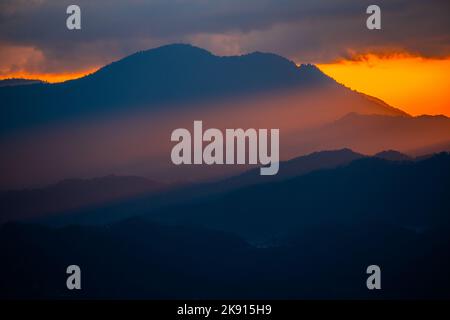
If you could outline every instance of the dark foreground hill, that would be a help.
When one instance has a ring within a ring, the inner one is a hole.
[[[72,297],[95,298],[450,298],[448,271],[450,266],[450,155],[444,153],[419,161],[389,161],[377,158],[359,159],[344,167],[318,171],[289,180],[250,187],[192,205],[177,206],[136,218],[105,226],[74,226],[55,229],[41,226],[8,223],[0,227],[0,295],[4,298],[20,297],[35,298],[68,298]],[[76,263],[82,268],[83,288],[79,293],[65,289],[65,267]],[[382,291],[369,291],[366,287],[366,267],[373,264],[379,265],[382,272]],[[161,222],[155,223],[148,220],[157,218]]]
[[[55,229],[31,225],[9,224],[0,227],[0,254],[1,262],[0,295],[1,299],[20,298],[77,298],[90,299],[95,298],[130,299],[134,298],[157,299],[246,298],[250,299],[265,298],[303,299],[318,298],[391,298],[395,299],[416,298],[450,298],[448,271],[450,264],[449,228],[432,229],[419,233],[393,225],[379,223],[363,224],[337,224],[325,221],[321,225],[293,235],[291,241],[272,247],[255,247],[232,235],[193,227],[168,227],[134,219],[106,227],[70,227]],[[82,291],[69,291],[66,287],[66,267],[73,264],[80,266],[82,273]],[[382,291],[369,291],[366,287],[366,268],[373,264],[380,266],[382,273]]]

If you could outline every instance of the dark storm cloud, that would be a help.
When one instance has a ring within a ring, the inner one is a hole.
[[[103,1],[81,0],[28,0],[1,0],[0,5],[0,44],[4,53],[0,53],[0,72],[17,68],[35,72],[50,72],[73,71],[106,63],[133,52],[171,42],[189,42],[202,46],[219,54],[234,54],[257,50],[275,52],[299,61],[323,62],[345,57],[355,58],[360,54],[371,52],[386,54],[394,52],[404,52],[429,57],[444,57],[450,55],[450,23],[447,16],[450,8],[448,0],[400,0],[378,1],[352,0],[344,1],[306,0],[157,0],[153,1],[135,0],[113,0]],[[366,7],[374,2],[382,8],[382,31],[370,31],[365,28]],[[65,28],[66,9],[69,4],[78,4],[82,10],[82,31],[70,31]]]

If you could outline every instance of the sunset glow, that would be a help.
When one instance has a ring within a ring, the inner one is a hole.
[[[11,73],[6,75],[0,76],[0,80],[7,79],[15,78],[28,79],[39,80],[50,83],[56,83],[79,78],[95,72],[99,68],[94,68],[89,70],[70,73],[64,73],[42,74],[36,74],[24,72]]]
[[[444,59],[427,59],[402,55],[385,58],[379,58],[373,55],[369,55],[354,61],[345,60],[334,63],[317,65],[321,70],[341,83],[353,89],[379,98],[391,105],[399,108],[413,115],[428,114],[441,114],[450,115],[450,58]]]

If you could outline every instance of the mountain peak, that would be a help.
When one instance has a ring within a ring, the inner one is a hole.
[[[144,51],[138,52],[108,65],[88,76],[74,81],[87,91],[97,88],[93,94],[92,100],[99,96],[97,91],[108,92],[107,99],[101,98],[102,104],[107,102],[108,106],[124,101],[129,105],[148,103],[158,103],[162,101],[186,101],[186,99],[210,99],[211,97],[236,96],[261,92],[327,83],[330,79],[317,69],[311,68],[314,72],[298,68],[292,61],[272,53],[255,52],[243,55],[231,56],[217,56],[204,49],[188,44],[171,44]]]
[[[298,67],[298,71],[300,75],[308,81],[311,82],[336,83],[336,81],[321,71],[316,65],[307,63],[309,64],[302,64]]]
[[[295,63],[288,59],[284,57],[274,53],[264,52],[259,51],[255,51],[250,53],[238,56],[228,56],[232,58],[234,57],[237,58],[244,58],[259,59],[267,62],[282,63],[290,66],[291,67],[295,67]]]
[[[157,54],[168,55],[174,54],[187,55],[195,55],[212,56],[212,53],[211,53],[205,49],[190,44],[184,43],[175,43],[173,44],[169,44],[154,48],[141,51],[138,52],[129,56],[130,57],[137,55]]]
[[[407,155],[402,153],[395,150],[387,150],[378,153],[374,155],[374,157],[392,161],[409,161],[413,159]]]
[[[309,63],[305,63],[307,64],[301,64],[299,67],[299,69],[308,71],[312,72],[316,72],[323,73],[316,65]]]
[[[126,68],[129,72],[122,72],[130,76],[134,68],[139,72],[148,71],[162,71],[162,68],[173,70],[175,68],[179,73],[179,68],[185,68],[191,65],[195,66],[195,72],[209,73],[209,69],[217,69],[216,73],[224,68],[230,72],[234,69],[242,70],[242,72],[261,75],[265,77],[279,77],[281,81],[290,78],[287,82],[304,83],[314,81],[323,80],[327,81],[334,80],[326,75],[318,68],[312,64],[303,64],[299,67],[292,61],[277,54],[257,51],[241,55],[221,56],[216,55],[202,48],[190,44],[180,43],[164,45],[159,47],[137,52],[102,68],[91,76],[95,76],[112,70]],[[147,72],[149,78],[152,75]]]

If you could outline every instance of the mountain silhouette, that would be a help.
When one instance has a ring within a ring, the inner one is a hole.
[[[49,216],[46,222],[59,225],[70,223],[104,223],[109,222],[143,213],[151,209],[172,204],[192,201],[206,197],[216,196],[226,192],[250,185],[285,180],[311,172],[315,170],[338,167],[365,156],[346,149],[338,150],[318,152],[280,163],[282,170],[279,175],[271,176],[261,176],[258,168],[250,170],[242,174],[225,179],[207,183],[188,183],[177,185],[166,185],[138,177],[132,177],[112,176],[93,179],[71,179],[43,188],[27,190],[18,190],[0,193],[0,205],[4,214],[0,221],[32,219]]]
[[[324,125],[351,112],[409,117],[406,113],[390,106],[378,99],[350,90],[324,74],[314,65],[305,64],[300,66],[278,55],[257,52],[239,56],[220,57],[191,45],[175,44],[139,52],[112,63],[85,77],[62,83],[4,87],[0,88],[1,107],[0,112],[0,152],[2,160],[0,190],[17,189],[53,184],[68,177],[100,176],[110,173],[119,173],[123,175],[148,176],[159,181],[185,180],[201,182],[235,175],[250,168],[245,166],[217,166],[207,168],[198,166],[174,166],[166,159],[173,145],[170,140],[170,134],[176,128],[191,126],[194,120],[204,120],[205,127],[226,128],[278,128],[282,132],[281,161],[316,151],[345,148],[347,145],[311,149],[295,142],[299,131]],[[398,148],[387,146],[381,150]],[[28,162],[33,158],[33,166]]]
[[[8,78],[10,79],[6,79],[0,80],[0,87],[8,86],[12,86],[27,85],[32,84],[43,83],[43,81],[39,80],[32,79],[12,78]]]
[[[374,157],[361,158],[339,168],[319,170],[284,181],[256,185],[233,191],[212,200],[200,201],[191,205],[175,206],[162,209],[159,213],[148,214],[149,218],[156,216],[162,221],[177,223],[182,222],[237,233],[251,240],[262,239],[268,240],[283,236],[293,229],[304,229],[331,220],[336,224],[350,221],[367,223],[373,220],[396,225],[420,229],[450,224],[450,203],[448,195],[448,183],[450,176],[450,154],[442,153],[420,161],[390,161]]]
[[[75,224],[92,225],[110,223],[133,216],[142,215],[158,219],[164,222],[187,222],[239,233],[243,236],[251,238],[269,238],[274,237],[301,222],[305,225],[325,219],[333,212],[339,212],[339,218],[346,219],[355,212],[367,213],[367,217],[375,216],[380,212],[390,212],[378,216],[390,223],[400,214],[404,215],[401,220],[409,226],[416,225],[421,228],[427,224],[420,219],[432,219],[431,215],[423,214],[427,211],[426,204],[433,203],[434,212],[444,218],[447,204],[443,205],[440,194],[445,194],[448,155],[431,155],[427,158],[408,161],[391,161],[375,157],[368,157],[346,150],[321,152],[293,160],[292,175],[267,180],[262,184],[251,174],[245,174],[213,183],[188,185],[153,195],[145,195],[115,203],[89,207],[69,213],[60,212],[56,215],[37,220],[38,222],[56,226]],[[417,198],[406,203],[403,198],[415,194]],[[432,194],[426,190],[439,190],[440,193]],[[393,206],[388,210],[383,209],[384,205]],[[314,160],[323,165],[315,167]],[[438,164],[433,169],[433,163]],[[299,166],[303,162],[305,167]],[[416,181],[413,185],[409,181]]]
[[[375,157],[387,160],[394,161],[412,161],[410,160],[414,159],[407,155],[394,150],[386,150],[388,151],[383,151],[376,154],[373,156]]]
[[[173,104],[178,102],[187,103],[211,98],[215,99],[297,88],[331,87],[342,91],[341,96],[348,100],[370,106],[374,113],[405,115],[405,113],[389,106],[380,101],[352,91],[338,84],[312,65],[302,65],[298,67],[292,62],[278,55],[258,52],[240,56],[218,57],[203,49],[183,44],[174,44],[136,53],[104,67],[90,75],[78,79],[55,84],[39,84],[27,86],[8,87],[0,89],[0,99],[5,107],[0,110],[1,131],[7,132],[14,129],[27,128],[40,124],[46,124],[67,119],[75,119],[81,116],[117,111],[127,108],[127,112],[133,107],[155,108],[162,105]]]
[[[287,161],[280,162],[280,168],[282,168],[277,175],[269,176],[260,176],[260,168],[253,169],[236,176],[234,176],[216,184],[216,185],[227,186],[233,188],[262,183],[284,180],[305,174],[316,170],[330,168],[334,168],[339,166],[348,164],[357,159],[365,157],[366,156],[355,152],[347,148],[339,150],[321,151],[312,153],[304,156],[297,157]]]

